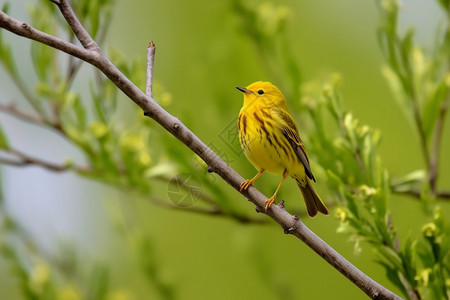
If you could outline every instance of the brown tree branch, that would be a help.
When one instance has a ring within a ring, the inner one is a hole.
[[[441,106],[439,116],[436,125],[436,131],[435,133],[433,147],[430,159],[429,181],[430,185],[430,191],[435,197],[439,192],[435,190],[437,189],[436,185],[438,174],[439,161],[440,151],[440,147],[442,139],[442,134],[444,125],[449,103],[450,103],[450,94],[443,102]]]
[[[238,191],[244,179],[216,154],[177,118],[171,115],[155,102],[153,98],[142,92],[111,63],[103,54],[95,42],[91,39],[78,20],[66,0],[53,0],[58,6],[62,14],[85,49],[39,31],[22,22],[16,20],[0,11],[0,27],[16,34],[45,44],[79,58],[93,65],[103,72],[109,79],[133,101],[143,109],[145,115],[152,118],[200,157],[208,165],[210,170],[216,173],[230,185]],[[402,299],[373,280],[354,266],[316,235],[296,216],[292,216],[282,207],[274,205],[266,214],[276,221],[283,228],[285,233],[292,234],[301,240],[330,264],[350,280],[370,297],[374,299]],[[262,211],[267,198],[253,186],[241,194],[246,197]]]
[[[411,196],[418,199],[418,200],[422,199],[422,194],[420,190],[413,189],[405,190],[396,190],[394,186],[392,189],[392,193],[407,195]],[[440,199],[445,200],[450,200],[450,191],[446,191],[442,190],[443,191],[436,190],[433,196]]]
[[[212,207],[208,208],[199,207],[197,206],[185,207],[173,204],[154,196],[149,198],[149,201],[157,205],[168,208],[176,210],[185,211],[206,215],[210,215],[224,217],[230,217],[230,215],[221,210],[219,206],[216,205]],[[260,219],[252,218],[244,216],[239,216],[233,215],[233,220],[237,221],[241,223],[262,224],[268,224],[267,219]]]
[[[17,150],[11,148],[6,150],[0,150],[0,152],[4,152],[13,158],[0,157],[0,164],[2,164],[19,167],[25,167],[34,165],[39,166],[45,169],[56,172],[62,172],[70,170],[73,170],[81,174],[89,174],[92,170],[88,167],[76,166],[69,164],[58,164],[50,162],[34,157],[28,155],[18,150]]]
[[[0,102],[0,111],[12,116],[25,122],[35,124],[33,125],[46,126],[49,124],[39,115],[37,115],[26,112],[20,109],[15,105],[13,103],[7,104],[1,104]]]
[[[80,174],[87,175],[93,171],[88,167],[84,167],[65,164],[58,164],[46,161],[39,158],[33,157],[13,149],[7,150],[0,150],[0,153],[5,152],[15,158],[0,157],[0,164],[2,164],[17,167],[21,167],[38,166],[53,172],[64,172],[73,170]],[[215,201],[206,194],[202,193],[199,193],[195,196],[209,205],[211,207],[198,207],[196,206],[188,207],[176,205],[158,198],[156,197],[149,197],[150,201],[155,204],[167,208],[192,212],[207,215],[211,215],[231,218],[236,221],[243,223],[264,224],[268,223],[267,220],[252,218],[245,216],[241,216],[228,214],[221,210]],[[159,176],[155,178],[170,184],[175,184],[171,179],[164,176]],[[188,186],[185,185],[183,181],[178,181],[176,184],[187,192],[191,192]]]

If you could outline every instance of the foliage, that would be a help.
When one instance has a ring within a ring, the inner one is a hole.
[[[61,245],[59,253],[51,255],[46,251],[35,244],[33,239],[21,228],[11,216],[6,213],[4,200],[0,198],[0,254],[9,264],[11,272],[16,278],[25,299],[113,299],[115,294],[121,293],[121,290],[109,290],[109,275],[106,266],[97,262],[84,263],[80,261],[73,245]]]
[[[397,1],[386,0],[379,2],[381,18],[380,27],[378,31],[378,38],[381,50],[388,64],[383,67],[383,72],[399,105],[414,125],[419,138],[429,180],[422,182],[422,191],[426,194],[429,190],[432,194],[436,194],[437,163],[442,132],[442,126],[449,103],[450,87],[450,74],[449,70],[450,60],[448,53],[450,49],[450,29],[449,21],[450,7],[443,5],[443,12],[447,16],[446,27],[436,33],[436,37],[429,55],[420,47],[414,43],[414,31],[411,27],[405,34],[401,34],[398,29],[398,23],[399,5]]]
[[[383,73],[391,86],[395,96],[404,112],[408,115],[421,139],[421,147],[425,160],[425,170],[419,170],[392,181],[388,171],[383,165],[377,149],[380,139],[380,132],[360,123],[353,115],[344,109],[340,75],[335,75],[324,85],[320,95],[310,87],[315,84],[306,85],[303,101],[314,125],[314,130],[309,138],[315,155],[328,174],[328,187],[338,200],[339,204],[334,213],[341,223],[338,232],[349,234],[355,245],[355,250],[359,253],[361,241],[369,243],[377,254],[379,263],[385,268],[387,276],[409,299],[444,299],[449,297],[450,291],[448,284],[450,273],[447,266],[450,255],[447,238],[440,234],[449,230],[450,226],[443,218],[439,204],[436,206],[433,221],[423,226],[423,235],[417,238],[409,237],[403,246],[399,244],[397,233],[401,229],[397,227],[389,212],[388,205],[392,191],[413,191],[420,183],[422,200],[429,199],[437,194],[435,178],[438,166],[441,128],[447,109],[450,96],[450,91],[448,67],[450,63],[450,34],[448,24],[445,32],[436,35],[436,48],[430,56],[426,57],[423,51],[414,42],[414,32],[411,28],[402,38],[398,31],[398,18],[399,4],[395,1],[380,1],[381,26],[378,33],[381,48],[389,66],[383,66]],[[330,135],[329,115],[335,123],[330,126],[339,129]],[[445,11],[448,16],[450,7],[446,6]],[[436,142],[431,145],[432,137]]]
[[[447,266],[450,255],[447,238],[442,235],[438,238],[433,238],[437,233],[448,232],[450,224],[444,220],[439,206],[436,206],[434,220],[423,226],[423,235],[416,238],[410,236],[404,244],[400,244],[397,234],[400,230],[391,216],[388,205],[391,194],[390,178],[388,170],[383,166],[381,158],[376,150],[380,139],[380,132],[360,123],[350,112],[346,112],[343,106],[340,88],[341,78],[337,74],[325,84],[321,95],[315,97],[321,101],[311,101],[312,95],[306,95],[303,101],[313,121],[315,129],[309,139],[321,166],[325,166],[328,177],[328,187],[338,200],[339,205],[334,211],[341,224],[337,231],[349,235],[355,246],[355,252],[360,253],[362,241],[368,243],[377,255],[377,262],[385,268],[387,277],[410,299],[428,298],[433,299],[445,298],[448,291],[447,281],[450,274]],[[330,114],[337,130],[331,135],[326,123]],[[430,247],[438,249],[439,254],[429,251]],[[430,276],[432,269],[434,276]]]

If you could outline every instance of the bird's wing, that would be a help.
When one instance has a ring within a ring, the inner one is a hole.
[[[290,115],[286,110],[280,108],[276,109],[276,113],[280,118],[282,122],[281,123],[280,129],[282,133],[288,141],[297,156],[305,167],[305,172],[308,177],[315,182],[316,181],[312,173],[310,166],[308,157],[300,136],[299,136],[297,127],[294,121]]]

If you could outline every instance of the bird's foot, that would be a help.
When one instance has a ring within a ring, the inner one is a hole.
[[[253,181],[251,180],[246,180],[241,184],[240,188],[240,192],[245,191],[253,184]]]
[[[268,210],[275,201],[275,196],[272,196],[272,197],[267,200],[266,199],[265,206],[265,211],[267,212]]]

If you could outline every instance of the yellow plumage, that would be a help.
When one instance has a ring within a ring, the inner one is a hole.
[[[289,175],[296,180],[302,192],[309,215],[313,217],[319,212],[328,214],[328,210],[315,191],[310,180],[316,181],[310,169],[309,160],[299,135],[297,127],[289,112],[285,98],[278,88],[269,82],[258,81],[246,87],[236,87],[244,93],[244,104],[239,114],[238,123],[240,144],[246,157],[260,171],[253,179],[244,181],[240,190],[247,190],[264,171],[276,174],[283,174],[283,178],[273,196],[266,201],[266,212],[275,200],[278,192],[283,182]]]

